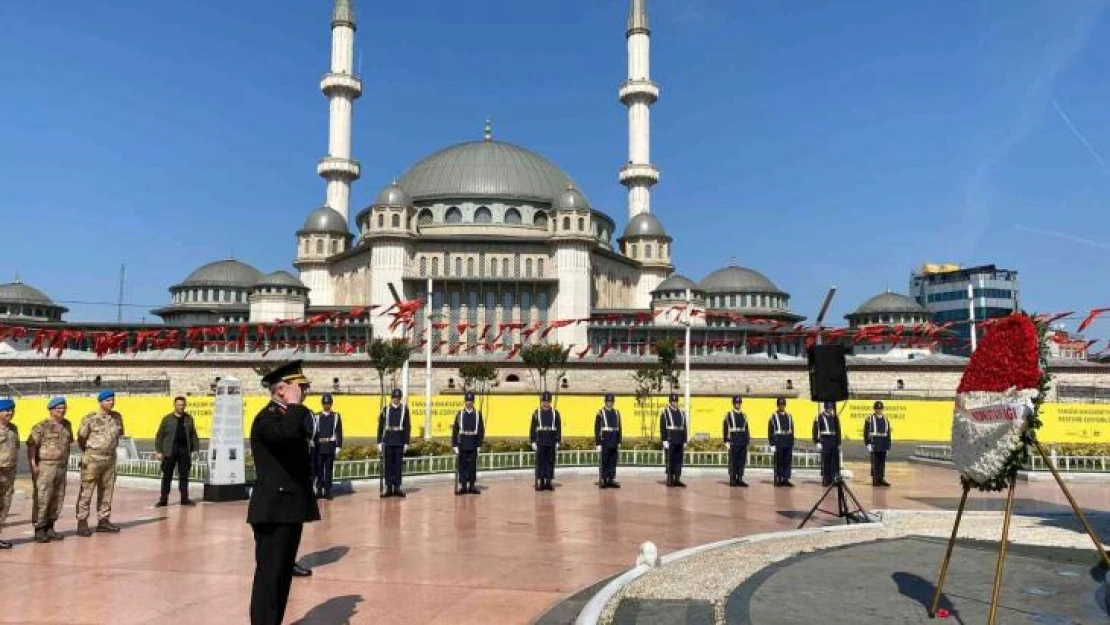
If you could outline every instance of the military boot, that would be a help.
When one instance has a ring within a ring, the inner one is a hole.
[[[54,528],[54,524],[52,523],[46,527],[46,534],[47,538],[51,541],[59,541],[64,540],[64,536],[56,532]]]
[[[107,519],[102,519],[98,524],[96,528],[96,532],[113,533],[118,533],[121,528],[113,524]]]
[[[77,535],[81,537],[88,537],[92,536],[92,532],[89,527],[87,520],[79,520],[78,522]]]
[[[46,528],[39,527],[35,529],[34,536],[34,541],[38,543],[48,543],[50,540],[47,535]]]

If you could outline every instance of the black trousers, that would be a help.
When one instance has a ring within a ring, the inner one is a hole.
[[[790,479],[792,468],[792,448],[787,448],[776,446],[774,454],[774,475],[777,481],[785,481]]]
[[[840,462],[839,447],[823,443],[821,451],[821,472],[823,481],[829,482],[835,479],[840,473]]]
[[[684,444],[669,443],[669,450],[665,450],[667,469],[667,475],[677,480],[680,479],[683,465],[684,451]]]
[[[313,470],[315,481],[315,488],[329,493],[332,489],[333,475],[333,470],[335,459],[335,453],[321,453],[317,452],[312,454]]]
[[[178,476],[179,491],[182,499],[188,499],[188,482],[191,465],[191,456],[186,450],[175,450],[171,456],[164,456],[161,465],[162,476],[161,481],[161,499],[167,499],[170,491],[174,473],[176,468]]]
[[[256,523],[252,524],[256,545],[255,553],[256,567],[251,594],[250,616],[252,625],[280,625],[284,618],[292,580],[292,574],[304,524]]]
[[[885,471],[887,452],[885,451],[873,451],[871,454],[871,474],[873,481],[880,481],[885,480]]]
[[[603,445],[600,454],[600,458],[601,480],[615,480],[617,467],[619,456],[619,446],[607,446]]]
[[[536,458],[536,479],[543,481],[551,481],[554,477],[555,460],[556,454],[554,445],[537,445]]]
[[[734,443],[729,446],[729,476],[742,482],[747,460],[748,445],[741,446]]]
[[[387,446],[384,447],[384,477],[386,486],[390,486],[400,488],[402,477],[402,461],[404,453],[404,447],[401,445]]]
[[[472,485],[476,483],[477,461],[478,454],[477,450],[460,450],[458,456],[458,480],[460,485]]]

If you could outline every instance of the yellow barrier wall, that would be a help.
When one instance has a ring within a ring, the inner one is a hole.
[[[1105,442],[1110,432],[1110,404],[1069,404],[1046,404],[1042,409],[1043,427],[1039,436],[1043,442],[1072,443]],[[886,414],[892,420],[895,441],[948,442],[953,402],[933,400],[884,400]],[[482,408],[487,420],[487,435],[499,437],[527,437],[532,412],[539,404],[533,395],[492,395]],[[123,416],[127,435],[140,439],[153,439],[162,416],[172,411],[172,399],[168,397],[139,397],[119,396],[115,407]],[[343,414],[345,434],[350,437],[372,437],[376,432],[379,398],[375,395],[336,395],[334,408]],[[601,397],[566,395],[558,398],[557,406],[563,418],[564,437],[592,436],[594,416],[601,405]],[[729,397],[692,397],[692,434],[705,433],[716,439],[720,436],[723,416],[730,407]],[[643,418],[632,396],[618,396],[616,404],[622,415],[626,438],[658,434],[658,414],[666,402],[660,398]],[[850,441],[861,441],[864,418],[871,413],[872,400],[854,400],[840,406],[845,438]],[[440,395],[433,398],[433,436],[449,436],[454,413],[462,407],[461,395]],[[774,400],[769,398],[750,398],[743,403],[751,422],[753,438],[765,440],[769,415],[775,410]],[[24,437],[34,424],[47,416],[45,397],[17,401],[15,421]],[[794,416],[798,439],[808,440],[818,405],[806,400],[789,400],[787,408]],[[196,418],[199,436],[206,439],[210,433],[213,397],[189,397],[187,410]],[[71,397],[67,416],[77,428],[82,417],[96,408],[96,400],[90,397]],[[245,432],[249,432],[252,418],[268,400],[263,396],[246,396],[245,401]],[[418,435],[424,419],[424,398],[414,395],[411,405],[414,435]],[[315,410],[320,408],[318,395],[308,400],[309,407]]]

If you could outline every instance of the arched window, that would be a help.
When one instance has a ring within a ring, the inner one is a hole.
[[[649,259],[653,257],[653,252],[651,244],[645,244],[644,249],[644,254],[645,258]]]
[[[510,208],[505,212],[504,222],[507,224],[521,224],[522,220],[521,213],[515,208]]]
[[[525,277],[530,278],[532,277],[533,269],[533,260],[529,258],[526,260],[526,264]]]
[[[637,258],[638,254],[638,247],[635,243],[631,245],[631,255],[633,258]]]
[[[467,259],[467,277],[474,277],[474,259],[475,258],[471,257]]]
[[[400,228],[400,215],[394,214],[391,218],[391,226],[394,228]]]
[[[417,221],[418,225],[422,225],[429,224],[433,223],[434,219],[433,213],[427,209],[422,209],[418,216]]]
[[[331,254],[335,254],[338,253],[339,240],[333,239],[331,242]]]
[[[426,277],[427,273],[427,257],[421,257],[419,263],[419,275],[422,277]]]
[[[432,277],[438,277],[439,273],[439,257],[432,257]]]
[[[505,277],[510,277],[509,262],[508,258],[504,258],[502,261],[502,275]]]
[[[380,213],[379,213],[377,217],[377,226],[379,229],[384,228],[384,214]]]
[[[547,214],[543,211],[537,211],[534,216],[533,220],[533,224],[538,227],[546,229],[548,226],[548,219]]]
[[[457,207],[450,207],[445,215],[445,223],[462,223],[462,214],[461,210]]]
[[[474,223],[490,223],[492,220],[492,214],[489,208],[482,206],[476,210],[474,217]]]
[[[493,258],[490,262],[490,273],[491,277],[497,277],[498,273],[497,269],[498,265],[497,259]]]
[[[506,376],[506,380],[504,380],[508,383],[515,383],[520,381],[520,379],[518,375],[514,374],[510,374]]]
[[[584,218],[579,217],[581,218],[578,218],[578,230],[580,231],[584,231],[585,229],[585,222]]]
[[[316,239],[316,254],[324,254],[324,241],[321,239]]]
[[[564,217],[563,221],[562,228],[565,231],[569,231],[571,228],[571,221],[569,217]]]
[[[456,257],[454,265],[455,267],[455,271],[454,276],[462,276],[462,261],[461,257]]]
[[[544,259],[541,258],[537,260],[537,277],[542,278],[544,274]]]

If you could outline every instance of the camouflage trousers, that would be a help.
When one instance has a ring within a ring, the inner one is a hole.
[[[56,522],[59,517],[66,490],[67,467],[65,461],[40,461],[38,478],[34,479],[32,513],[32,523],[36,529],[45,528]]]
[[[116,459],[114,455],[109,457],[91,457],[87,455],[82,457],[81,464],[81,481],[76,509],[76,517],[78,521],[87,521],[90,514],[90,506],[94,488],[97,492],[97,515],[99,520],[105,521],[110,519],[112,501],[116,476]]]
[[[0,469],[0,527],[9,512],[14,492],[15,475],[16,467],[5,469]]]

